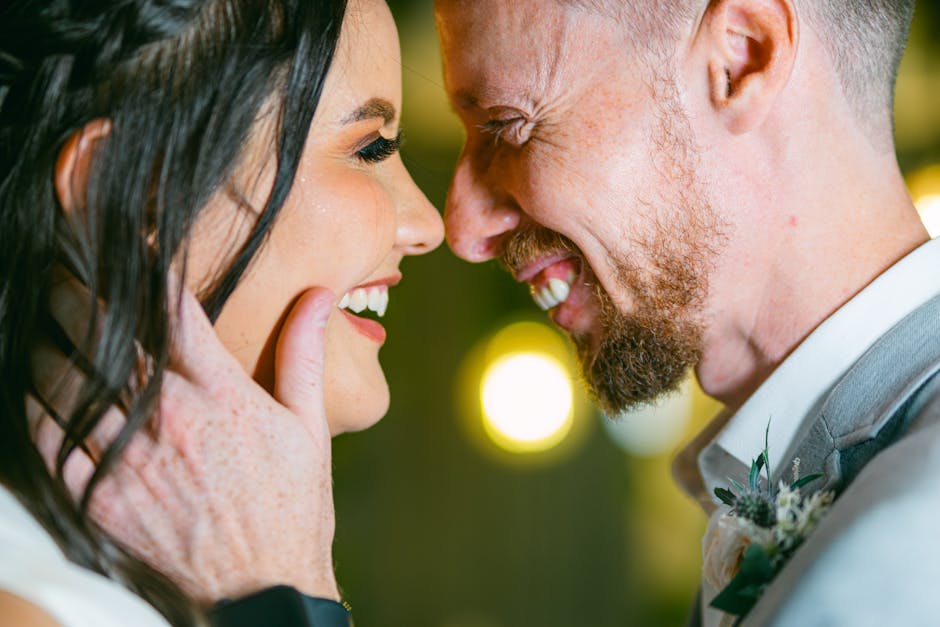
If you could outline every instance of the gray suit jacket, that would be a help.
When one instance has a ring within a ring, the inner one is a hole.
[[[874,344],[836,385],[826,400],[806,422],[784,460],[800,457],[802,473],[822,472],[825,477],[803,490],[834,489],[839,496],[831,510],[766,591],[742,625],[751,626],[940,625],[940,375],[940,297],[935,297],[903,320]]]

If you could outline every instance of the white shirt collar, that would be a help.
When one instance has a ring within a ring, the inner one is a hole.
[[[721,415],[715,420],[728,421],[713,440],[699,450],[698,467],[705,488],[726,480],[726,461],[735,460],[747,466],[763,447],[765,434],[769,422],[769,450],[781,452],[788,450],[808,414],[825,396],[838,379],[853,365],[872,344],[908,314],[940,292],[940,239],[927,242],[900,260],[829,317],[796,348],[733,416]],[[677,468],[677,477],[689,475]],[[688,451],[682,457],[689,460],[692,451]]]

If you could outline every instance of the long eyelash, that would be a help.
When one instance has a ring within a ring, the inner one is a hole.
[[[503,120],[495,119],[476,126],[481,132],[494,135],[494,143],[499,143],[503,133],[508,127],[511,121],[509,120]]]
[[[362,161],[368,163],[377,163],[386,160],[400,150],[404,139],[401,129],[394,138],[390,139],[380,136],[374,141],[358,151],[355,155]]]

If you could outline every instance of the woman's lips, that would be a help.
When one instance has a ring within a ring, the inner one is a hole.
[[[387,335],[384,327],[379,323],[373,320],[357,316],[346,310],[340,309],[341,312],[357,331],[368,338],[380,344],[384,343]]]
[[[386,340],[386,330],[379,322],[355,315],[367,310],[373,312],[379,317],[383,317],[387,309],[389,301],[389,288],[399,283],[402,277],[399,272],[385,278],[373,281],[357,286],[345,294],[336,305],[358,332],[381,344]]]

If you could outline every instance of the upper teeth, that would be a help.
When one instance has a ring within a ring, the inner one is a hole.
[[[348,309],[357,314],[367,309],[376,313],[379,317],[383,317],[387,309],[389,300],[389,295],[387,287],[383,286],[376,286],[368,288],[357,288],[345,294],[338,304],[339,309]]]
[[[536,304],[544,311],[551,309],[566,301],[571,292],[571,286],[577,278],[574,272],[569,272],[566,279],[554,278],[549,279],[547,285],[544,285],[541,289],[537,288],[534,284],[530,286],[531,295]]]

